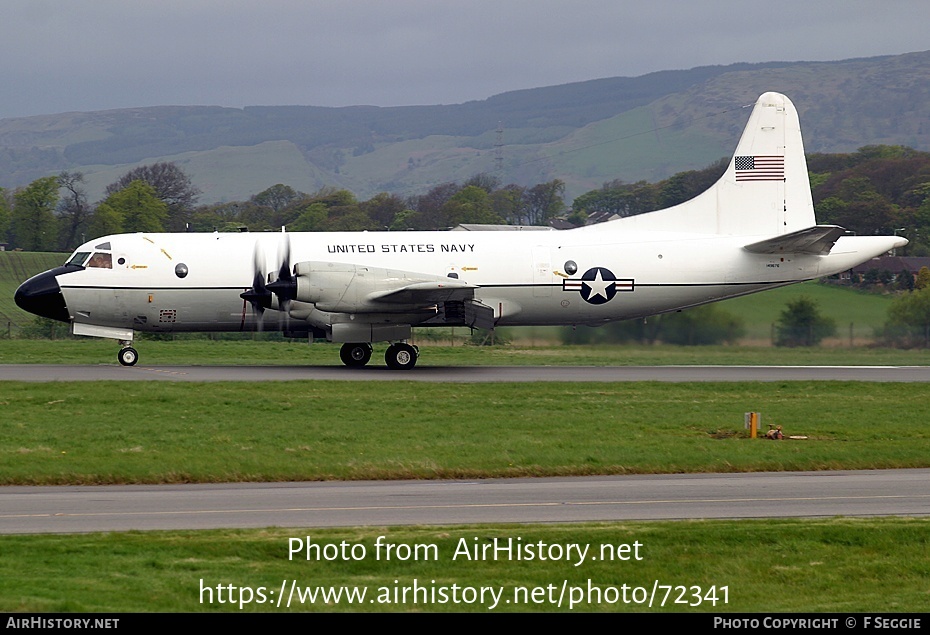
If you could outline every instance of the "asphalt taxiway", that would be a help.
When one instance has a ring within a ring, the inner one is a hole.
[[[393,371],[381,366],[352,369],[341,366],[178,366],[60,365],[23,364],[19,365],[0,365],[0,381],[11,380],[39,382],[58,381],[182,381],[205,382],[240,381],[297,381],[306,380],[464,382],[611,382],[656,381],[662,382],[813,381],[930,382],[930,366],[618,366],[604,367],[582,366],[490,366],[455,367],[419,366],[409,371]]]
[[[17,486],[0,488],[0,534],[225,528],[444,525],[484,523],[547,523],[558,522],[856,516],[930,516],[930,469],[899,470],[606,476],[592,477],[496,479],[449,481],[386,481],[125,486]]]

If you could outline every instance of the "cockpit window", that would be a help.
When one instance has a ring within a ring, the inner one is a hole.
[[[112,268],[112,258],[111,254],[99,252],[95,252],[87,263],[87,267],[100,268]]]
[[[66,263],[66,265],[73,265],[82,266],[87,258],[90,254],[90,252],[79,252],[74,253],[71,257]]]

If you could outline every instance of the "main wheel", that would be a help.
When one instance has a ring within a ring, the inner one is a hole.
[[[134,366],[138,360],[138,353],[133,347],[123,347],[118,354],[118,360],[121,365],[126,366]]]
[[[417,350],[411,345],[404,343],[396,343],[389,346],[385,354],[385,360],[388,367],[393,370],[410,370],[415,366],[418,358]]]
[[[372,353],[372,347],[370,343],[346,343],[341,347],[340,354],[341,361],[347,366],[354,368],[360,368],[365,366],[370,360]]]

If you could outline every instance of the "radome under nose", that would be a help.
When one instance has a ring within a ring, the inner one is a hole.
[[[57,275],[74,271],[74,267],[66,267],[62,266],[39,274],[22,283],[16,291],[14,297],[16,304],[24,310],[39,316],[66,322],[70,321],[70,316],[57,279]]]

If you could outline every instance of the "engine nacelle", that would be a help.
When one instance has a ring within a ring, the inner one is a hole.
[[[299,262],[294,267],[297,285],[296,300],[312,304],[320,311],[347,313],[391,312],[425,308],[443,301],[460,300],[473,297],[475,287],[465,282],[452,278],[351,264],[322,262]]]

